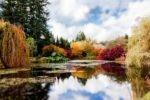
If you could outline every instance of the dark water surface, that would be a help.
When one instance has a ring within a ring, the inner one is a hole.
[[[1,69],[0,72],[0,100],[143,100],[150,100],[150,94],[149,90],[150,90],[149,68],[140,69],[132,68],[125,69],[126,67],[122,64],[112,62],[102,61],[82,61],[78,60],[80,61],[71,61],[66,63],[54,64],[42,63],[44,64],[32,64],[31,69],[9,69],[5,70]]]

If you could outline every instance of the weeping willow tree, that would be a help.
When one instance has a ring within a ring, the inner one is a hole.
[[[128,46],[128,51],[126,61],[128,67],[140,67],[138,68],[145,66],[150,66],[150,61],[149,63],[150,59],[150,17],[145,17],[140,20],[138,25],[134,27],[133,28],[133,35],[130,39],[129,37]]]
[[[0,22],[0,57],[2,62],[5,67],[24,67],[28,66],[29,62],[28,55],[29,57],[28,53],[29,54],[28,52],[26,43],[25,38],[25,34],[22,30],[21,27],[18,27],[7,22],[4,22],[2,19]]]

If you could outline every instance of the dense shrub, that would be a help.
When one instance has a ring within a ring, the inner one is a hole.
[[[29,52],[28,52],[25,38],[25,34],[22,30],[21,27],[18,27],[7,22],[5,22],[1,20],[0,23],[0,49],[1,47],[0,54],[1,60],[5,67],[23,67],[28,66],[29,62],[28,56]]]
[[[46,45],[48,46],[44,46],[42,50],[42,56],[47,57],[51,56],[52,53],[55,52],[58,54],[62,54],[66,56],[68,55],[69,57],[69,50],[66,50],[57,46],[53,45]],[[71,55],[71,54],[70,53],[70,55]]]
[[[96,60],[102,60],[101,54],[102,54],[105,49],[94,48],[96,49],[92,50],[95,52]]]
[[[74,58],[73,57],[73,55],[71,51],[66,49],[65,50],[65,55],[70,59]]]
[[[60,53],[54,52],[50,55],[52,56],[49,56],[49,61],[52,62],[63,62],[69,60],[65,55]]]
[[[123,56],[124,56],[125,52],[124,48],[122,47],[124,46],[116,46],[116,47],[109,49],[103,50],[103,52],[99,53],[99,54],[96,58],[96,59],[109,60],[115,60],[115,59],[120,57]]]
[[[46,45],[48,46],[44,46],[42,50],[42,56],[47,57],[51,55],[51,54],[54,50],[54,46],[52,45]]]

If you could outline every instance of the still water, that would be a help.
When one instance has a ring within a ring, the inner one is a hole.
[[[148,68],[142,69],[128,68],[127,70],[123,63],[118,63],[103,61],[88,61],[84,60],[86,61],[71,61],[66,63],[50,64],[47,63],[43,64],[32,64],[31,69],[9,69],[5,70],[1,69],[0,72],[0,100],[150,100],[150,95],[149,91],[150,89],[149,70]]]

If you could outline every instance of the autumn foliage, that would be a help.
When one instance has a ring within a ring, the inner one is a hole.
[[[27,67],[29,65],[29,61],[28,57],[29,52],[28,52],[26,43],[25,38],[25,34],[20,27],[13,25],[7,22],[5,22],[1,20],[0,23],[0,49],[1,47],[0,52],[0,54],[1,60],[5,67]]]
[[[141,18],[136,26],[133,27],[132,32],[133,30],[132,34],[134,34],[129,38],[128,45],[128,50],[126,60],[127,67],[139,67],[150,66],[150,62],[149,64],[150,60],[149,61],[150,57],[150,43],[149,45],[150,41],[150,16],[146,16],[148,17]]]
[[[57,52],[57,53],[66,55],[67,54],[66,50],[55,45],[50,44],[52,45],[47,45],[43,47],[42,51],[42,55],[46,57],[50,56],[52,52]]]
[[[109,60],[115,60],[115,59],[125,55],[125,51],[123,46],[116,46],[116,47],[108,49],[106,49],[100,52],[98,56],[97,55],[96,59]]]
[[[85,56],[91,53],[93,49],[93,46],[92,41],[86,40],[82,41],[73,42],[71,43],[71,47],[72,53],[74,57],[78,57]]]

